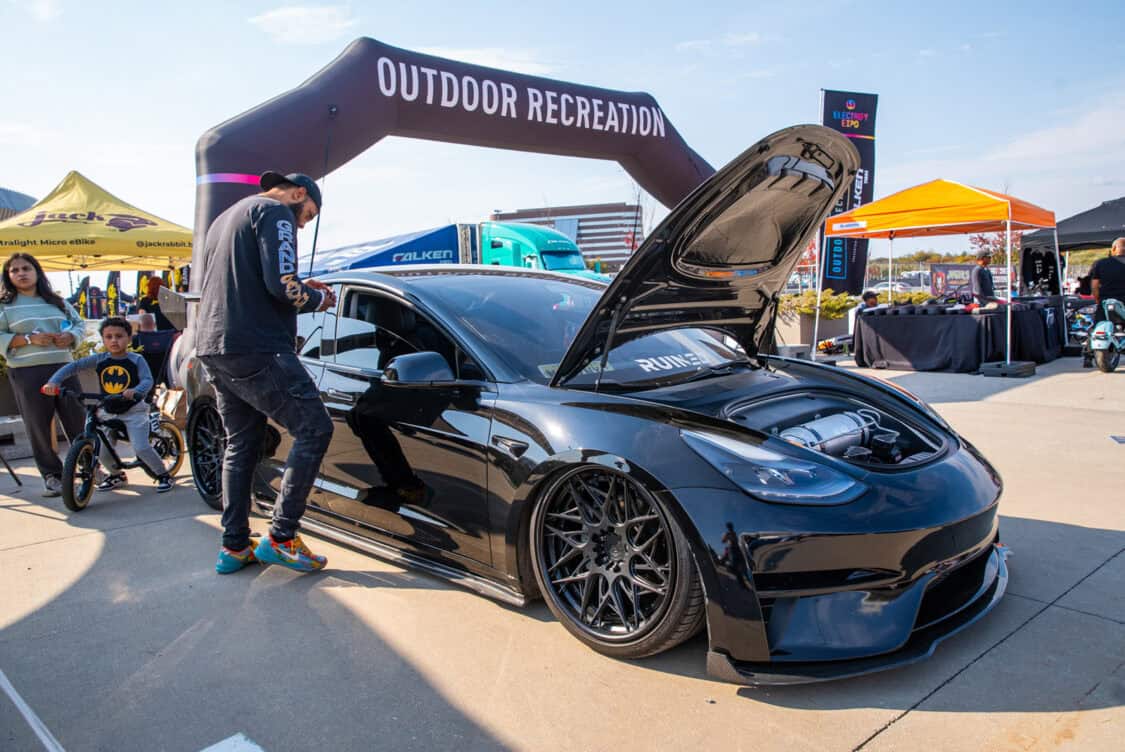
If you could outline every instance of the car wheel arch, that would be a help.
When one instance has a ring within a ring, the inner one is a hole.
[[[509,561],[509,570],[517,574],[521,590],[531,597],[541,597],[533,572],[530,551],[530,521],[535,505],[552,487],[557,478],[576,467],[584,465],[598,465],[621,473],[642,485],[664,504],[668,513],[673,516],[688,543],[690,553],[702,580],[705,595],[715,587],[714,573],[710,567],[701,566],[701,557],[707,550],[700,532],[672,491],[647,469],[615,453],[596,450],[572,450],[544,460],[531,472],[516,493],[506,533],[506,546],[514,561]]]

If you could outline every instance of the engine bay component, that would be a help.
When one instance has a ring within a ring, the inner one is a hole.
[[[831,393],[813,392],[774,397],[737,405],[727,412],[730,418],[801,447],[862,465],[898,465],[921,462],[936,455],[941,445],[940,439],[888,412],[851,397]]]
[[[842,456],[849,448],[868,445],[876,431],[881,431],[878,413],[869,409],[862,409],[855,411],[845,411],[786,428],[778,432],[780,437],[795,444],[834,455]]]

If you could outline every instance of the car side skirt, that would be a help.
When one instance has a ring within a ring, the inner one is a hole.
[[[513,606],[524,607],[530,602],[523,594],[489,579],[371,540],[307,518],[301,520],[302,529],[384,560],[422,571],[485,596]]]

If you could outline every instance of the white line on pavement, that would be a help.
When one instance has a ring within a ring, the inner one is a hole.
[[[200,751],[202,752],[265,752],[264,749],[240,732]]]
[[[46,749],[50,752],[66,752],[36,714],[17,692],[2,670],[0,670],[0,686],[12,701]]]

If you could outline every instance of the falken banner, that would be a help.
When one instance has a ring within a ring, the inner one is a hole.
[[[875,123],[877,95],[842,91],[823,90],[822,124],[849,137],[858,150],[861,160],[851,191],[845,193],[832,211],[832,215],[845,213],[873,200],[873,180],[875,165]],[[832,237],[826,239],[822,269],[823,288],[855,295],[862,293],[868,254],[868,240]]]

